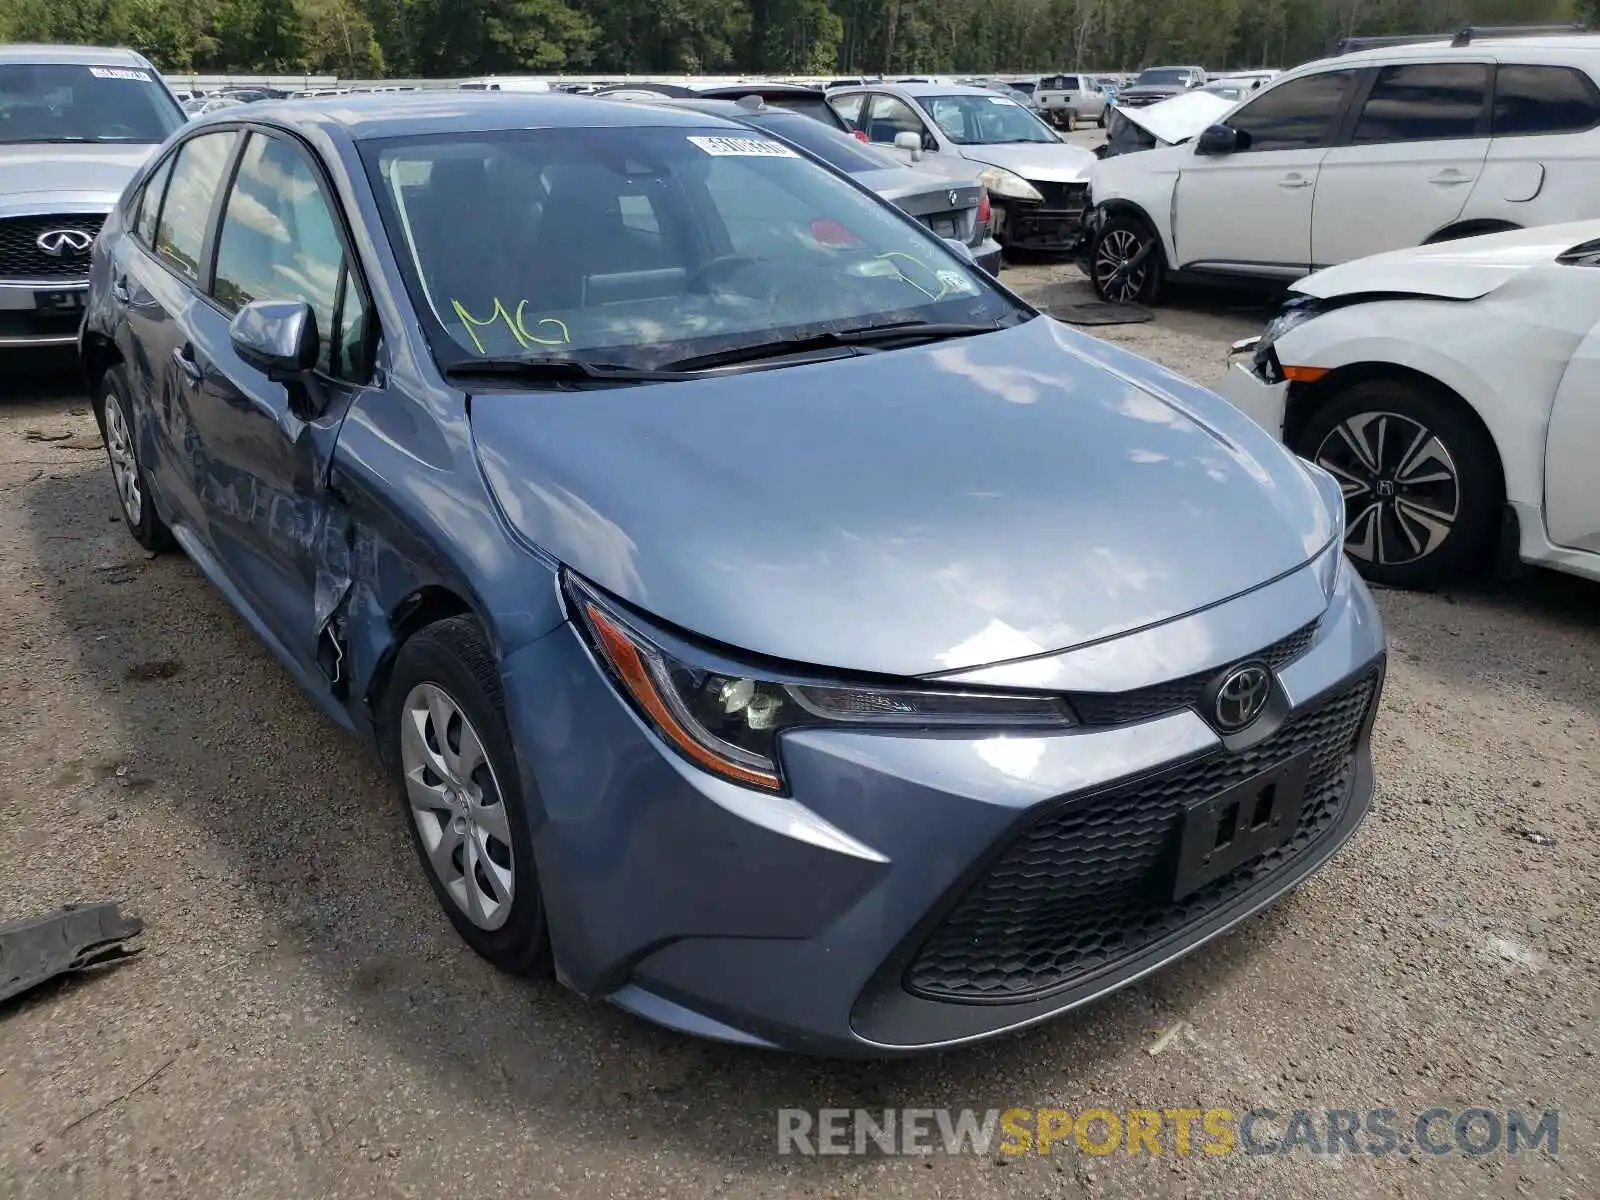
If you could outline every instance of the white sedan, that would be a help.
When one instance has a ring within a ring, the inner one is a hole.
[[[1297,452],[1338,477],[1347,501],[1347,551],[1367,577],[1397,586],[1428,585],[1491,563],[1496,554],[1600,580],[1600,220],[1508,232],[1381,254],[1313,273],[1292,286],[1290,299],[1261,336],[1237,344],[1221,393]]]

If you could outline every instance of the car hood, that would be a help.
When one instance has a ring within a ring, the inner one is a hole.
[[[1149,85],[1131,86],[1118,91],[1118,101],[1146,101],[1163,97],[1168,97],[1180,94],[1189,89],[1179,84],[1167,84],[1163,85]]]
[[[1191,90],[1147,106],[1124,109],[1119,105],[1118,110],[1128,121],[1144,129],[1162,142],[1174,144],[1197,135],[1236,105],[1237,101],[1199,90]]]
[[[38,193],[58,193],[76,203],[101,201],[108,207],[115,202],[136,172],[157,147],[150,144],[0,144],[0,199],[28,197],[31,204],[38,204]]]
[[[1532,267],[1547,265],[1571,249],[1600,238],[1600,219],[1511,231],[1387,252],[1328,268],[1310,275],[1291,285],[1294,291],[1322,299],[1366,293],[1393,293],[1467,300],[1480,298]]]
[[[977,163],[997,166],[1012,171],[1028,180],[1067,183],[1086,182],[1096,159],[1092,152],[1080,146],[1059,143],[1020,143],[981,145],[962,145],[957,148],[962,156]]]
[[[525,538],[587,578],[664,622],[729,646],[795,663],[904,676],[952,671],[1076,646],[1189,613],[1272,580],[1306,562],[1333,537],[1330,517],[1310,478],[1275,440],[1210,392],[1116,348],[1042,317],[989,335],[814,364],[679,383],[581,391],[485,392],[471,397],[472,432],[485,476],[507,519]]]

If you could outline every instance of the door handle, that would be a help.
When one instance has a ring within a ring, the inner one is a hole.
[[[203,370],[196,358],[193,346],[187,343],[180,348],[174,350],[172,356],[175,362],[189,381],[194,384],[200,384],[203,380]]]
[[[1298,189],[1311,186],[1311,181],[1298,173],[1292,173],[1282,178],[1279,182],[1279,187],[1288,190]]]
[[[1456,186],[1470,182],[1473,177],[1454,168],[1449,168],[1431,177],[1429,182],[1439,186]]]
[[[127,302],[131,299],[125,276],[117,276],[112,279],[111,288],[112,295],[117,301]]]

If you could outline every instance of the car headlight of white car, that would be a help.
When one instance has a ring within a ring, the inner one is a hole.
[[[1275,344],[1294,329],[1319,315],[1322,310],[1315,299],[1308,297],[1298,297],[1287,301],[1281,311],[1269,321],[1263,332],[1250,347],[1253,364],[1257,374],[1268,383],[1281,383],[1284,377],[1274,350]]]
[[[988,166],[980,174],[980,180],[987,188],[991,195],[1003,198],[1033,202],[1042,202],[1043,195],[1025,179],[1016,173],[1000,167]]]

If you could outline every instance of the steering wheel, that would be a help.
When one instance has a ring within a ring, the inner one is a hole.
[[[729,277],[745,267],[756,265],[759,260],[748,255],[726,254],[713,257],[701,265],[692,272],[685,284],[685,291],[689,293],[709,293],[713,290],[712,285],[715,280]]]

